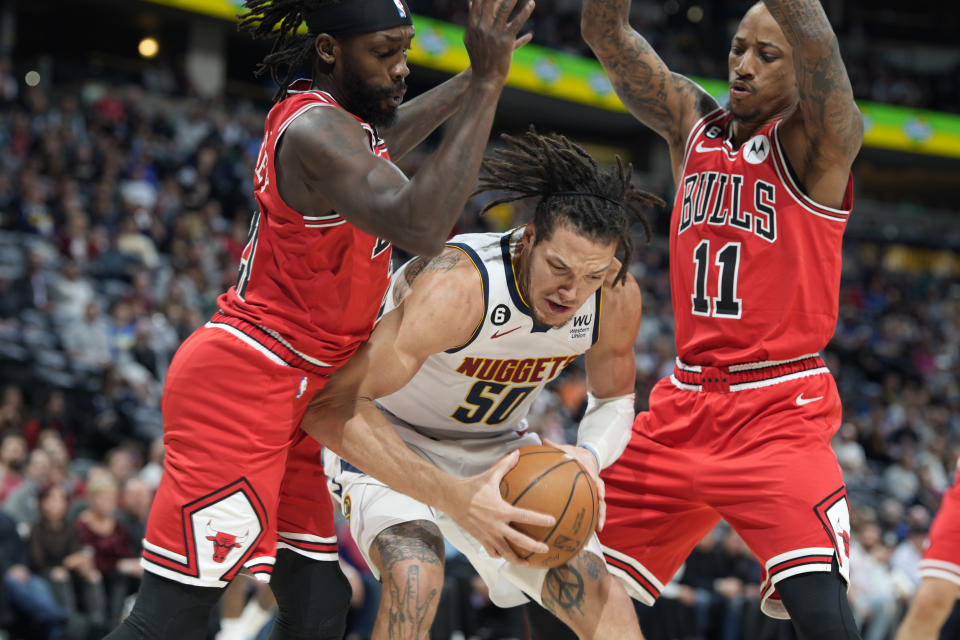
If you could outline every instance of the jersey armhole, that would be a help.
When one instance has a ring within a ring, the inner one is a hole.
[[[699,135],[700,131],[711,121],[724,114],[724,109],[721,107],[718,108],[701,117],[691,128],[688,134],[684,147],[684,152],[681,167],[680,176],[684,175],[686,166],[694,141]]]
[[[462,350],[468,346],[475,340],[486,320],[489,300],[489,277],[485,266],[482,260],[476,252],[470,247],[463,243],[448,243],[444,246],[457,249],[464,253],[469,259],[480,275],[482,288],[483,302],[483,312],[481,318],[470,337],[465,343],[456,347],[445,350],[445,353],[452,354]]]

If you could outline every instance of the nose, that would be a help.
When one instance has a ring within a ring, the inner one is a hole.
[[[754,72],[755,58],[751,51],[746,51],[739,59],[737,63],[734,67],[734,71],[739,78],[748,79],[752,79],[754,76]]]
[[[401,56],[398,62],[391,71],[391,75],[395,82],[405,79],[410,74],[410,70],[407,64],[407,55],[405,51]]]

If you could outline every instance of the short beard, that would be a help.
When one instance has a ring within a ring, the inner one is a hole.
[[[343,105],[352,113],[378,128],[390,128],[397,120],[397,107],[392,106],[384,107],[382,102],[392,94],[402,91],[406,88],[405,81],[401,79],[395,86],[388,88],[372,87],[364,83],[350,68],[345,66],[344,71],[344,86],[347,104]]]
[[[535,323],[540,325],[547,326],[553,329],[561,328],[569,323],[572,317],[558,324],[550,324],[541,318],[535,307],[534,302],[530,296],[531,286],[531,279],[530,271],[527,260],[525,258],[521,263],[521,272],[518,285],[522,285],[521,294],[528,303],[532,317]]]

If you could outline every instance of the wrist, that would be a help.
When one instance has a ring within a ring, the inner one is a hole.
[[[596,448],[591,445],[587,443],[582,443],[577,445],[591,453],[596,464],[596,468],[599,473],[601,468],[600,463],[600,457],[599,453]]]

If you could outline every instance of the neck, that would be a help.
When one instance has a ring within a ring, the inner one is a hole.
[[[759,131],[772,123],[784,118],[793,111],[793,106],[761,117],[750,119],[741,118],[734,115],[731,120],[729,126],[729,136],[732,146],[736,149],[749,140]]]
[[[341,106],[345,106],[345,97],[342,91],[336,86],[331,77],[327,74],[315,73],[312,79],[311,88],[323,91],[331,95]]]
[[[523,300],[529,304],[529,296],[526,290],[526,283],[525,270],[527,265],[527,261],[523,242],[521,241],[516,243],[516,249],[511,249],[511,259],[516,280],[518,290]]]

